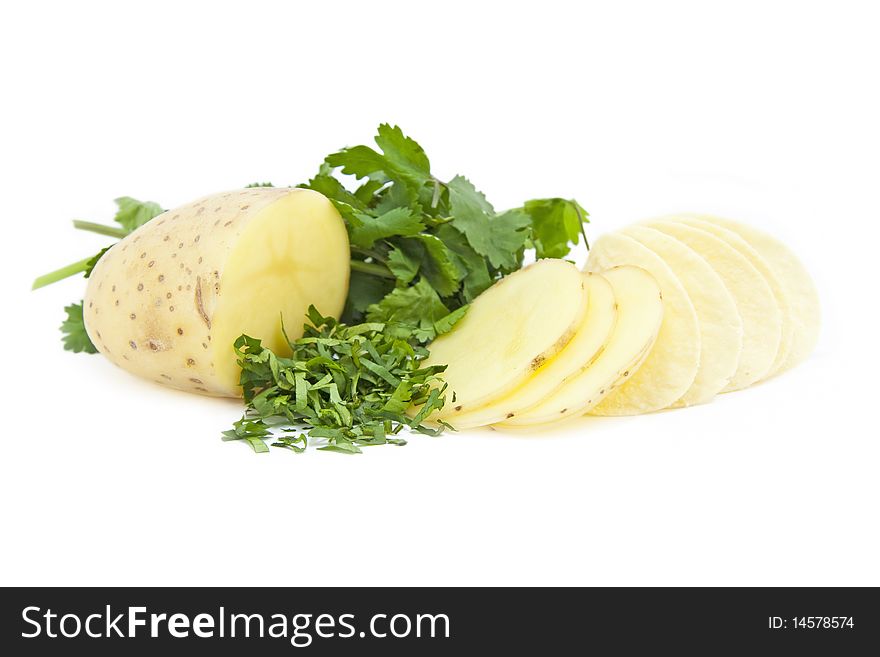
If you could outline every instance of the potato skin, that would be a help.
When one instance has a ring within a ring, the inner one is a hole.
[[[223,292],[224,267],[237,242],[250,222],[273,203],[290,194],[317,194],[313,191],[284,188],[251,188],[207,196],[158,216],[116,244],[99,260],[90,277],[84,303],[85,327],[99,352],[124,369],[164,385],[193,392],[218,396],[240,396],[238,386],[216,374],[216,358],[234,358],[230,345],[213,344],[213,316]]]

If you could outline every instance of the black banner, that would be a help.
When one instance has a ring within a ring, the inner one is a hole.
[[[461,649],[567,654],[599,647],[627,654],[650,645],[679,654],[716,654],[720,650],[797,651],[801,654],[854,654],[880,646],[880,598],[876,589],[810,588],[691,588],[561,589],[541,588],[473,589],[451,588],[212,588],[190,589],[148,588],[8,588],[0,591],[0,647],[6,655],[35,654],[64,654],[73,648],[95,656],[124,654],[130,649],[161,650],[162,656],[191,655],[192,649],[265,655],[295,654],[336,655],[378,651],[388,655],[445,655]]]

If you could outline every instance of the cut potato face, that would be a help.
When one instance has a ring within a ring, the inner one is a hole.
[[[339,315],[347,294],[350,254],[344,222],[327,198],[313,191],[283,188],[254,188],[209,196],[156,217],[111,248],[98,262],[89,279],[84,312],[87,331],[98,350],[123,369],[167,386],[208,395],[237,397],[241,395],[233,342],[242,332],[260,339],[277,354],[290,353],[281,331],[282,316],[290,338],[300,337],[308,306],[313,303],[324,315]]]
[[[601,353],[613,329],[617,314],[615,296],[610,284],[599,274],[583,273],[585,287],[587,291],[587,309],[580,324],[571,340],[557,355],[547,361],[524,382],[508,394],[495,401],[479,407],[468,413],[456,414],[454,421],[455,428],[460,429],[491,424],[514,417],[517,413],[553,395],[567,378],[581,371],[592,363]]]
[[[537,404],[506,419],[500,426],[525,426],[549,423],[584,413],[598,404],[619,385],[638,375],[638,368],[650,351],[661,328],[664,310],[659,286],[651,275],[638,267],[622,266],[605,271],[601,276],[607,281],[613,292],[617,308],[617,315],[612,332],[596,357],[584,363],[579,372],[569,377],[549,396]]]
[[[455,425],[455,414],[468,412],[507,394],[525,381],[546,362],[562,350],[573,337],[586,311],[588,300],[582,273],[573,265],[562,260],[541,260],[502,279],[474,300],[465,316],[452,331],[436,339],[430,346],[430,355],[424,365],[448,365],[442,376],[448,387],[447,405],[434,419],[444,419]]]
[[[789,302],[789,310],[792,327],[791,345],[786,360],[780,364],[778,371],[784,371],[803,361],[813,350],[818,339],[821,320],[821,310],[816,287],[809,273],[794,253],[777,239],[755,228],[730,220],[700,215],[701,219],[720,226],[738,234],[758,252],[770,266],[784,289]]]
[[[771,376],[780,370],[787,360],[791,349],[793,334],[793,326],[790,309],[789,294],[765,258],[760,254],[744,239],[738,234],[717,224],[702,219],[695,215],[675,215],[671,220],[708,232],[729,244],[749,261],[762,276],[770,288],[779,308],[781,319],[781,332],[779,346],[772,365],[765,374],[764,378]]]
[[[655,253],[631,237],[615,233],[601,236],[592,246],[586,267],[590,271],[602,272],[623,265],[632,265],[644,269],[656,280],[663,298],[663,319],[655,342],[647,357],[637,371],[590,411],[598,415],[632,415],[659,410],[671,406],[685,394],[695,380],[700,363],[700,331],[694,306],[680,281],[667,264]]]
[[[723,391],[732,391],[747,387],[765,376],[773,364],[781,342],[782,318],[780,310],[769,284],[748,259],[722,239],[704,230],[669,220],[657,220],[645,224],[678,240],[698,253],[720,277],[733,299],[742,324],[742,348],[736,370]]]
[[[708,402],[726,387],[736,370],[742,348],[743,327],[734,300],[719,276],[699,254],[676,239],[651,228],[643,226],[631,226],[622,232],[652,250],[666,262],[682,283],[694,307],[697,316],[701,337],[700,367],[690,389],[672,406],[688,406]]]

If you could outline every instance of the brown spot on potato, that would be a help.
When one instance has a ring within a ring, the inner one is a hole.
[[[198,391],[207,393],[208,392],[206,388],[202,387],[197,387],[193,388]]]
[[[158,281],[161,282],[163,282],[165,278],[165,276],[161,274],[158,277]]]
[[[202,264],[203,260],[203,257],[200,256],[198,259],[198,264]]]
[[[630,372],[628,371],[630,370],[626,370],[623,374],[623,377],[628,377]]]
[[[147,255],[146,252],[142,252],[139,257],[142,259],[144,259],[146,256]]]
[[[245,210],[249,209],[250,205],[248,204],[244,204],[246,205],[242,205],[240,208],[241,211],[245,211]]]
[[[605,389],[601,389],[600,392],[600,394],[604,394],[605,393]]]
[[[506,416],[507,419],[513,418],[515,414],[511,412],[512,413],[508,413]]]
[[[113,305],[118,306],[120,305],[120,301],[118,298],[116,301],[115,299],[115,304]]]
[[[141,291],[144,289],[144,285],[141,283],[140,282],[137,286],[137,291]]]
[[[93,307],[93,303],[91,300],[89,303],[89,308],[92,308]]]
[[[454,407],[455,412],[456,411],[461,411],[462,409],[462,405],[458,405]]]
[[[184,243],[183,242],[179,242],[178,247],[180,249],[182,249],[184,245]]]
[[[183,329],[182,328],[178,328],[177,331],[178,335],[183,335],[184,333]]]
[[[214,222],[214,226],[218,226],[220,222],[220,219],[218,219]]]
[[[130,315],[130,319],[133,320],[137,319],[136,318],[136,314],[135,313],[131,313]]]
[[[164,242],[170,241],[170,236],[166,235],[163,239]]]
[[[195,365],[195,360],[192,358],[188,358],[186,361],[186,365],[189,367],[191,367]]]
[[[530,367],[532,370],[536,370],[540,368],[546,359],[544,355],[539,355],[534,358],[531,362]]]
[[[202,345],[204,349],[208,349],[208,344],[205,342],[203,342]]]
[[[177,257],[177,253],[176,252],[171,254],[171,258],[175,258]]]
[[[148,340],[148,344],[149,348],[153,351],[158,351],[162,349],[162,345],[158,342],[151,339],[152,340]]]
[[[169,292],[167,293],[166,294],[166,299],[170,299],[172,298],[172,294],[173,293]]]
[[[563,408],[560,412],[560,414],[562,414],[566,413],[568,409],[567,408]]]
[[[115,292],[116,290],[116,285],[114,284],[111,289],[112,292]]]
[[[130,342],[129,340],[129,345],[132,350],[137,350],[137,346],[135,342],[132,339]]]
[[[200,240],[200,235],[196,235],[194,239],[194,243],[198,243]]]
[[[174,308],[175,309],[173,305],[169,306],[169,312],[174,312]]]
[[[202,384],[203,382],[202,380],[193,377],[188,380],[193,383]]]
[[[161,377],[167,380],[172,380],[172,377],[168,375],[163,373],[162,375],[161,373]]]
[[[177,291],[182,291],[183,287],[182,285],[178,285],[177,289],[179,290]]]
[[[151,260],[148,264],[148,267],[151,268],[155,265],[155,260]]]
[[[228,227],[234,222],[231,220],[224,223],[224,227]]]

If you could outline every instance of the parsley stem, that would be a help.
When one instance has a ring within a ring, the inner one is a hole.
[[[39,277],[33,283],[32,290],[38,289],[66,278],[86,271],[88,263],[92,260],[93,256],[71,264],[59,269]]]
[[[82,220],[73,220],[73,224],[76,229],[92,232],[103,235],[120,238],[120,239],[126,237],[128,233],[125,229],[118,227],[110,226]]]
[[[386,278],[391,280],[395,280],[395,276],[383,265],[375,263],[369,263],[359,260],[351,260],[350,264],[352,271],[356,271],[370,275]]]

